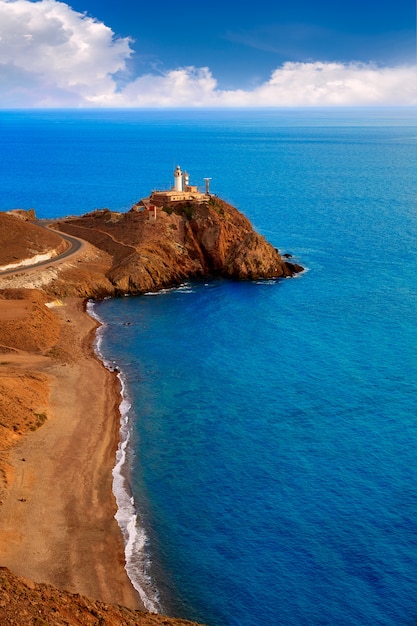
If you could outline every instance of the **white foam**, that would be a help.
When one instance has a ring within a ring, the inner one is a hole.
[[[188,283],[182,283],[182,284],[172,287],[160,289],[157,291],[146,292],[142,295],[147,296],[159,296],[164,294],[173,292],[178,291],[185,293],[194,293],[193,289],[192,284]]]
[[[130,435],[129,414],[131,406],[127,396],[125,380],[121,372],[117,375],[120,382],[122,400],[119,407],[120,413],[120,439],[116,455],[116,463],[112,471],[113,479],[113,492],[116,498],[117,510],[115,517],[121,530],[125,546],[125,568],[133,586],[139,594],[144,605],[147,610],[154,613],[161,613],[161,608],[158,592],[149,573],[151,562],[147,548],[148,540],[145,530],[139,525],[137,512],[134,499],[130,491],[126,475],[128,471],[127,465]],[[101,346],[105,325],[94,310],[94,303],[90,300],[87,304],[87,313],[102,324],[97,330],[94,346],[97,354],[107,368],[113,371],[117,368],[114,362],[106,361],[101,351]]]

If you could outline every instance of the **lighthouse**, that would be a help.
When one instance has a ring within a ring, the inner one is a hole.
[[[209,185],[211,178],[205,178],[206,184],[206,192],[204,193],[200,191],[197,185],[190,185],[190,177],[187,171],[181,169],[180,165],[177,165],[174,170],[173,174],[174,178],[174,183],[170,190],[153,191],[148,199],[152,206],[156,206],[161,209],[166,203],[189,201],[202,202],[207,202],[210,198]],[[152,216],[150,219],[154,219]],[[146,206],[148,207],[149,202]]]
[[[183,190],[183,173],[179,165],[178,164],[174,172],[174,191],[178,192],[182,192]]]

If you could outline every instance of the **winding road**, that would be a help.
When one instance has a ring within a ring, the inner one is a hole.
[[[4,276],[23,273],[29,270],[45,266],[52,266],[60,263],[65,260],[67,260],[73,256],[83,248],[85,244],[83,240],[73,236],[71,236],[55,229],[51,229],[61,237],[61,238],[69,243],[69,247],[64,252],[44,261],[39,261],[38,263],[30,264],[13,268],[6,270],[0,271],[0,276]],[[35,224],[42,228],[49,228],[53,221],[36,221]]]

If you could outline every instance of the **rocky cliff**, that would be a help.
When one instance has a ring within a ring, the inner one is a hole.
[[[125,293],[138,294],[178,284],[187,279],[208,276],[220,276],[238,279],[284,278],[299,272],[302,268],[283,259],[277,250],[253,229],[248,219],[235,208],[216,197],[212,197],[209,202],[202,203],[182,202],[172,203],[156,210],[156,214],[139,204],[126,213],[115,213],[107,210],[97,211],[80,217],[63,220],[56,224],[56,228],[87,241],[106,255],[108,266],[95,273],[94,288],[88,287],[88,275],[82,274],[86,268],[82,264],[63,275],[51,286],[53,293],[101,296]]]

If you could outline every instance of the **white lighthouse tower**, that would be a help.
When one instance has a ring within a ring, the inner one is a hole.
[[[174,171],[174,191],[178,192],[182,192],[183,190],[183,173],[179,165],[178,164],[176,168]]]

